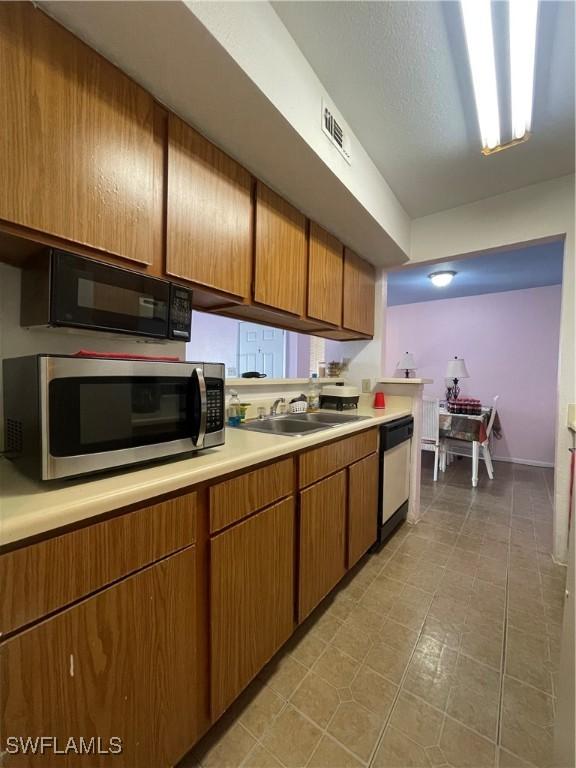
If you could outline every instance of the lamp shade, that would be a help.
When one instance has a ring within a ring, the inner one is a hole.
[[[397,368],[403,370],[415,370],[416,366],[414,358],[412,354],[413,353],[405,352],[401,359],[398,361]]]
[[[469,378],[469,374],[466,367],[464,360],[456,357],[454,359],[449,361],[447,367],[446,374],[446,378],[452,379],[456,379]]]

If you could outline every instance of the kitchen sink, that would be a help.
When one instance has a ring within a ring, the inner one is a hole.
[[[295,436],[302,436],[306,434],[328,429],[347,423],[365,419],[369,417],[336,413],[307,413],[273,416],[247,422],[237,427],[244,430],[272,434]]]
[[[293,414],[289,418],[305,422],[326,424],[330,426],[335,426],[347,423],[350,423],[369,418],[365,416],[360,416],[353,414],[344,414],[340,412],[313,412],[309,413]]]
[[[314,422],[308,422],[300,419],[290,418],[282,416],[253,420],[241,425],[237,428],[249,431],[292,436],[298,436],[327,429],[333,425]]]

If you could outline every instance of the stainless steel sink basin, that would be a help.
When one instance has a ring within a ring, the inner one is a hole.
[[[281,435],[294,436],[296,437],[330,428],[333,425],[290,418],[282,416],[270,417],[247,422],[236,428],[240,429],[264,433]]]
[[[370,417],[336,413],[314,412],[312,413],[292,414],[266,418],[248,422],[238,427],[245,430],[273,434],[297,436],[332,428],[346,423],[359,421]]]
[[[313,412],[311,413],[294,414],[289,417],[292,419],[313,423],[313,422],[326,424],[330,426],[334,426],[347,423],[351,423],[369,418],[365,416],[360,416],[353,414],[346,414],[339,412]]]

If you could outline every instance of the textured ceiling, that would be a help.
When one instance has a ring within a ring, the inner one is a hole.
[[[574,6],[572,2],[541,1],[536,69],[533,135],[526,144],[487,158],[482,157],[470,76],[458,2],[295,2],[288,0],[272,4],[347,121],[409,214],[414,218],[574,172]],[[507,129],[507,19],[505,3],[495,3],[494,10],[502,121]]]
[[[393,271],[388,274],[388,302],[389,306],[515,290],[561,284],[562,280],[563,242],[559,241],[491,253],[487,253],[477,256],[418,266]],[[428,278],[429,272],[451,270],[458,272],[451,284],[443,288],[436,288]]]

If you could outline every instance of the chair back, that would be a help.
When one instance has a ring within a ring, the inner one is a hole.
[[[439,398],[423,397],[422,414],[422,423],[421,440],[437,442],[439,438]]]
[[[488,423],[486,429],[486,433],[487,439],[489,439],[494,423],[496,415],[496,406],[499,399],[499,395],[496,395],[493,399],[493,403]]]

